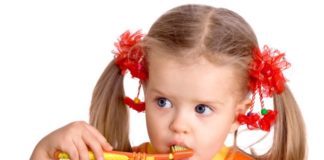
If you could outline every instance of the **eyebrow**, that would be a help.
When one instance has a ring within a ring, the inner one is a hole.
[[[166,94],[158,89],[156,88],[152,88],[151,91],[153,92],[157,92],[158,94],[165,95],[169,95],[167,94]]]
[[[211,104],[224,105],[224,103],[220,101],[215,99],[215,100],[210,101],[212,100],[195,100],[195,102],[198,102],[202,104]]]
[[[220,101],[215,99],[211,100],[195,99],[192,101],[196,103],[197,102],[200,104],[213,104],[224,105],[224,102]],[[175,97],[172,96],[169,96],[169,94],[167,94],[160,90],[156,88],[152,88],[151,90],[152,92],[156,92],[156,93],[170,97],[171,99]]]

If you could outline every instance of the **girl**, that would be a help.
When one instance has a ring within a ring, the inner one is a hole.
[[[244,19],[232,11],[226,9],[200,5],[183,5],[170,10],[160,17],[152,26],[147,35],[143,36],[138,32],[132,35],[128,31],[122,35],[120,40],[116,45],[117,49],[115,59],[107,67],[100,78],[94,90],[90,111],[90,125],[84,122],[74,122],[49,134],[38,143],[30,159],[53,159],[55,152],[62,151],[67,152],[73,160],[88,159],[88,150],[92,150],[97,159],[102,159],[103,152],[112,150],[145,152],[152,153],[168,153],[171,146],[181,146],[193,150],[193,155],[190,160],[242,159],[297,160],[305,159],[306,151],[305,133],[303,120],[297,105],[287,85],[281,71],[290,65],[284,58],[284,54],[266,47],[260,50],[254,32]],[[247,154],[240,150],[235,144],[229,148],[224,146],[224,141],[229,133],[236,133],[241,124],[246,124],[249,129],[261,129],[268,132],[275,122],[273,144],[269,151],[265,155]],[[128,109],[125,104],[138,111],[145,111],[147,126],[150,142],[137,147],[131,147],[128,137]],[[130,71],[132,75],[140,80],[139,90],[143,86],[145,102],[140,102],[137,96],[133,101],[129,97],[124,98],[123,77],[126,70]],[[263,97],[273,97],[274,110],[264,107]],[[261,111],[254,111],[254,102],[258,96],[261,103]]]

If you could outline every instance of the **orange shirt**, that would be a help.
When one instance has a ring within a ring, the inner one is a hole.
[[[223,146],[219,152],[220,153],[215,154],[215,155],[212,160],[255,160],[252,157],[239,150],[234,147],[227,147]],[[153,147],[150,143],[147,142],[140,145],[141,146],[133,147],[133,151],[136,152],[142,152],[150,154],[156,153],[156,152]]]

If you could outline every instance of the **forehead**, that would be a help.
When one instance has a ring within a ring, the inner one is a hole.
[[[205,58],[201,57],[189,58],[187,61],[182,58],[170,56],[163,56],[158,54],[156,55],[151,55],[148,57],[149,67],[149,73],[148,88],[153,87],[151,88],[162,90],[168,93],[176,95],[182,94],[183,96],[192,97],[201,97],[199,98],[209,97],[213,98],[216,97],[224,99],[230,97],[233,93],[237,85],[233,67],[224,65],[220,66],[212,63]]]

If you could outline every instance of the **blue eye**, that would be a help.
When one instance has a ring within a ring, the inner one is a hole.
[[[171,108],[172,106],[171,102],[167,99],[165,98],[158,98],[157,101],[157,105],[162,108]]]
[[[208,114],[212,112],[212,109],[208,106],[203,104],[199,104],[195,107],[195,111],[200,114]]]

